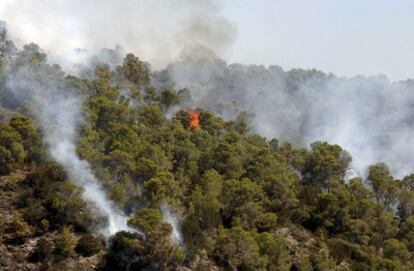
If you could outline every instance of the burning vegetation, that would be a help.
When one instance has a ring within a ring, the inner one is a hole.
[[[186,111],[188,116],[189,126],[190,129],[194,130],[198,129],[200,125],[199,122],[199,118],[200,112],[198,111],[190,110],[190,109]]]
[[[209,82],[227,82],[223,86],[205,87],[215,91],[199,101],[166,83],[158,89],[149,66],[130,53],[119,66],[90,67],[92,76],[69,76],[47,62],[47,56],[34,44],[5,51],[1,44],[13,44],[7,40],[2,40],[0,24],[0,262],[1,270],[168,270],[402,270],[414,270],[414,174],[395,179],[384,162],[368,166],[366,180],[358,178],[347,179],[351,158],[339,145],[318,141],[305,148],[288,143],[279,144],[276,138],[269,141],[262,135],[251,134],[238,122],[245,117],[222,119],[210,111],[234,112],[232,100],[241,97],[240,108],[248,108],[254,94],[264,91],[263,98],[257,98],[253,126],[263,122],[268,131],[273,130],[272,121],[292,134],[292,138],[302,137],[302,126],[316,125],[317,117],[302,118],[308,111],[300,111],[300,117],[295,118],[297,106],[286,109],[287,104],[303,104],[303,97],[314,97],[314,89],[301,84],[303,78],[318,83],[325,77],[314,71],[295,70],[288,72],[250,67],[222,72],[223,67],[213,66],[210,70],[231,78],[212,78]],[[319,104],[337,93],[327,89],[326,94],[314,100],[305,100],[309,112],[337,112],[339,101],[330,106]],[[348,97],[348,88],[358,95],[359,81],[339,91],[339,98]],[[380,105],[361,120],[369,119],[368,127],[374,127],[372,115],[380,113]],[[414,85],[408,82],[390,89],[413,91]],[[392,135],[408,150],[407,136]],[[262,89],[242,89],[239,82],[248,82],[251,87],[267,86]],[[359,78],[364,87],[383,83]],[[274,87],[286,86],[283,95],[274,96]],[[252,75],[240,73],[249,69],[258,78],[246,80]],[[380,147],[378,152],[383,153],[387,144],[368,144]],[[350,115],[360,107],[349,104]],[[394,99],[385,92],[380,101]],[[350,124],[343,117],[338,125]],[[122,95],[131,102],[119,102]],[[199,70],[200,78],[205,76],[204,70]],[[399,108],[396,100],[390,108]],[[373,105],[367,94],[366,104]],[[194,133],[200,126],[200,116],[203,129]],[[168,114],[181,107],[173,116]],[[191,73],[189,69],[179,74]],[[266,85],[263,78],[270,78]],[[237,82],[227,81],[242,78]]]

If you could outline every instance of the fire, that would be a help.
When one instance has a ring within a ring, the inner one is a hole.
[[[191,110],[187,110],[188,117],[189,121],[189,128],[194,129],[192,130],[198,129],[200,125],[199,124],[199,116],[200,112]]]

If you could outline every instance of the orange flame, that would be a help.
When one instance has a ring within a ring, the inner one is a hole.
[[[200,124],[199,123],[199,116],[200,112],[191,110],[187,110],[188,118],[190,123],[188,127],[194,130],[199,128]]]

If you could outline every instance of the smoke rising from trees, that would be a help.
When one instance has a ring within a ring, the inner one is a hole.
[[[162,1],[156,2],[124,0],[113,6],[113,1],[99,1],[95,0],[66,2],[44,1],[36,3],[24,0],[5,3],[0,17],[7,21],[13,40],[19,45],[34,41],[47,51],[52,63],[57,62],[66,69],[80,74],[88,69],[83,63],[87,62],[91,67],[104,63],[108,64],[112,67],[120,63],[125,51],[131,51],[150,61],[153,66],[163,66],[175,59],[213,59],[220,56],[229,48],[235,37],[236,30],[234,26],[220,15],[220,5],[218,1]],[[105,234],[112,234],[120,230],[128,229],[125,218],[110,206],[98,182],[91,172],[86,161],[80,160],[76,154],[76,126],[81,114],[81,102],[77,96],[63,96],[62,90],[52,89],[45,101],[37,91],[30,94],[41,110],[41,123],[46,127],[50,127],[51,123],[56,127],[68,127],[68,130],[47,132],[47,141],[51,147],[51,155],[66,167],[72,178],[85,188],[84,196],[89,200],[99,200],[98,207],[108,216],[110,224]],[[169,210],[165,218],[174,225],[174,238],[181,242],[177,219]],[[54,108],[54,99],[59,100],[61,104]],[[16,83],[14,77],[10,82]],[[115,49],[100,49],[106,47]]]
[[[162,71],[154,74],[153,79],[156,84],[168,83],[174,85],[177,89],[186,88],[190,91],[192,98],[191,106],[207,108],[227,119],[245,118],[253,130],[269,138],[273,137],[302,146],[308,146],[312,141],[323,140],[338,144],[351,153],[353,159],[352,166],[358,175],[364,176],[368,165],[378,162],[386,162],[398,178],[413,171],[414,154],[411,147],[414,142],[413,120],[414,86],[412,82],[392,82],[383,76],[342,78],[312,70],[297,70],[285,71],[279,67],[246,66],[237,64],[229,65],[222,61],[212,59],[223,57],[235,39],[236,27],[221,15],[219,1],[164,1],[150,2],[125,0],[113,5],[113,1],[75,1],[65,2],[16,0],[7,5],[1,17],[8,22],[17,43],[35,41],[51,53],[55,60],[70,69],[77,63],[97,52],[103,47],[112,48],[119,43],[126,48],[116,47],[115,52],[132,51],[158,68],[174,60],[183,58],[184,62],[175,62]],[[104,195],[86,163],[78,158],[75,151],[76,135],[76,121],[81,117],[80,100],[67,94],[56,97],[51,93],[32,99],[40,105],[42,118],[49,124],[66,127],[66,130],[52,132],[47,138],[53,157],[66,166],[69,171],[74,170],[72,178],[89,180],[94,185],[90,189]],[[122,59],[108,51],[103,51],[90,61],[92,65],[109,61],[112,67]],[[112,208],[106,200],[100,206],[106,214]],[[97,198],[91,193],[85,187],[85,197]],[[121,228],[126,227],[126,220],[120,215]],[[59,116],[63,108],[69,108],[67,115]],[[54,102],[58,97],[62,100],[62,105]],[[75,169],[82,170],[78,174]]]
[[[248,121],[253,131],[261,134],[270,139],[274,137],[282,141],[288,141],[300,146],[307,146],[317,140],[325,140],[332,143],[338,144],[351,153],[353,160],[352,166],[355,174],[365,176],[368,165],[378,162],[384,162],[388,164],[396,176],[401,177],[413,171],[414,154],[411,147],[414,143],[413,117],[414,113],[414,86],[411,81],[393,82],[383,76],[344,78],[314,70],[295,70],[285,71],[277,66],[266,67],[254,65],[247,66],[238,64],[228,65],[221,60],[214,61],[194,61],[173,63],[163,71],[156,74],[155,81],[173,84],[179,89],[186,88],[190,90],[194,105],[209,109],[227,119],[236,119],[239,115]]]
[[[11,95],[10,100],[27,106],[28,110],[32,109],[42,128],[46,143],[51,157],[65,167],[71,180],[83,189],[83,197],[108,220],[105,226],[99,226],[99,232],[108,237],[121,230],[130,230],[127,224],[127,217],[109,201],[100,183],[93,174],[87,161],[80,159],[76,152],[76,146],[78,135],[77,129],[82,118],[82,98],[64,83],[61,70],[53,66],[45,65],[45,55],[35,53],[39,50],[36,45],[32,44],[24,47],[27,56],[37,56],[37,60],[30,57],[26,59],[24,53],[19,56],[15,64],[10,67],[6,80],[6,86]]]

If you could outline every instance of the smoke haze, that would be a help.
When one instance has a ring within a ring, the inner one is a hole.
[[[361,176],[365,176],[367,167],[371,164],[379,162],[386,162],[398,178],[413,172],[414,154],[412,147],[414,143],[414,86],[411,81],[401,82],[393,82],[383,76],[343,78],[313,70],[297,70],[285,71],[277,66],[266,67],[253,65],[246,66],[238,64],[228,65],[221,60],[211,61],[179,62],[169,65],[166,70],[156,74],[155,81],[168,82],[175,85],[178,89],[186,88],[191,90],[194,106],[206,108],[227,119],[234,119],[242,112],[246,112],[252,130],[270,139],[274,137],[283,141],[288,141],[300,146],[307,146],[314,141],[323,140],[339,145],[351,153],[353,160],[353,172]]]
[[[80,0],[62,1],[44,0],[40,1],[22,0],[13,0],[0,5],[4,7],[0,12],[0,18],[8,23],[13,40],[19,45],[31,42],[37,43],[53,57],[52,61],[58,62],[67,68],[98,52],[102,48],[113,48],[120,43],[126,51],[135,53],[151,63],[153,67],[163,67],[174,59],[190,57],[203,58],[221,57],[230,47],[236,35],[236,27],[221,15],[221,1],[162,0],[158,1],[132,0],[113,1],[109,0]]]
[[[34,103],[38,113],[37,118],[45,136],[45,141],[52,158],[61,164],[67,171],[71,180],[77,185],[83,188],[82,197],[103,215],[107,218],[107,225],[101,227],[97,230],[102,234],[107,237],[121,230],[131,230],[127,225],[127,217],[110,203],[100,183],[92,173],[88,162],[79,158],[76,152],[76,142],[78,137],[77,128],[82,117],[82,100],[78,95],[63,85],[58,79],[62,72],[52,67],[54,73],[47,69],[45,70],[39,66],[32,66],[28,63],[20,63],[20,65],[10,68],[7,78],[6,84],[8,89],[20,103],[29,102]],[[37,50],[36,45],[31,45],[32,49],[26,48],[30,50]]]
[[[173,242],[180,244],[183,244],[183,238],[182,236],[179,217],[174,213],[173,213],[171,209],[167,204],[163,204],[162,206],[161,204],[161,209],[164,220],[172,226],[173,230],[172,235],[171,237]]]
[[[122,60],[119,56],[127,52],[132,52],[152,65],[157,70],[172,62],[166,69],[153,75],[155,84],[172,83],[177,89],[186,88],[190,90],[193,100],[191,106],[206,108],[227,119],[233,119],[246,111],[251,129],[270,139],[274,137],[301,146],[308,146],[312,141],[323,140],[338,144],[351,153],[353,158],[352,167],[358,175],[364,176],[368,165],[378,162],[386,162],[398,178],[413,172],[414,156],[414,85],[411,81],[393,82],[383,76],[342,78],[312,70],[297,70],[285,71],[277,66],[266,67],[253,65],[228,64],[215,58],[226,58],[237,36],[237,27],[223,15],[221,1],[164,1],[125,0],[120,1],[100,0],[44,1],[14,0],[4,5],[0,15],[8,24],[13,38],[18,45],[33,41],[40,44],[52,57],[51,61],[59,63],[70,70],[74,65],[87,59],[94,63],[108,62],[113,67]],[[88,163],[78,158],[75,151],[76,135],[76,126],[81,114],[79,97],[62,93],[49,84],[42,94],[30,87],[35,82],[34,78],[22,78],[18,72],[17,77],[10,80],[10,88],[17,90],[28,88],[28,93],[42,110],[41,119],[52,156],[66,167],[72,178],[85,188],[85,197],[92,201],[98,199],[97,206],[109,217],[110,227],[104,230],[110,233],[126,228],[126,219],[112,208],[95,177],[91,174]],[[181,240],[176,219],[167,209],[163,211],[165,220],[174,225],[174,238]],[[254,50],[261,50],[262,46],[278,46],[270,44],[250,44]],[[116,48],[112,50],[99,51],[102,48]],[[51,129],[55,126],[65,129]]]

